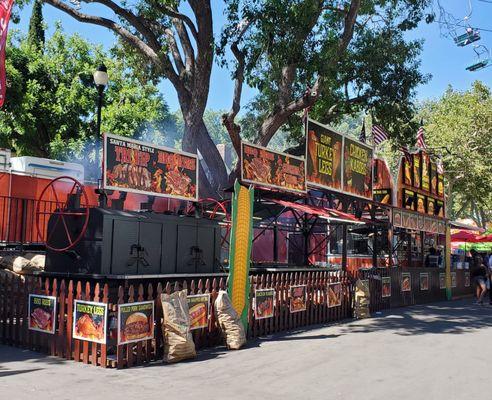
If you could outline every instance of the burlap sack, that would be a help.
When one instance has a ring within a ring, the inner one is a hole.
[[[369,308],[370,302],[370,292],[367,280],[363,282],[361,279],[357,280],[355,285],[354,308],[354,317],[358,319],[369,318],[370,316],[370,312]]]
[[[219,291],[215,304],[219,325],[226,338],[226,343],[228,348],[234,350],[240,349],[246,342],[246,336],[244,327],[239,316],[233,307],[229,297],[226,291]]]
[[[196,351],[192,336],[190,332],[190,325],[187,296],[186,290],[182,290],[171,294],[162,294],[161,299],[163,311],[163,323],[164,349],[164,360],[170,363],[178,362],[182,360],[196,357]]]

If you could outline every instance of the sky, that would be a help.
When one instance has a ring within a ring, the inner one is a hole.
[[[475,72],[466,71],[465,67],[477,60],[471,44],[465,47],[457,47],[451,38],[443,37],[439,23],[426,24],[422,22],[418,28],[408,35],[409,39],[424,39],[421,69],[424,73],[433,75],[430,82],[417,88],[417,101],[439,98],[449,85],[458,90],[467,90],[474,80],[480,80],[492,88],[492,68],[488,68]],[[492,1],[488,3],[483,0],[471,0],[471,9],[468,0],[440,0],[455,18],[462,20],[467,17],[468,25],[484,29],[481,32],[482,38],[478,43],[492,50]],[[43,8],[44,18],[49,27],[48,35],[52,32],[55,20],[61,21],[65,32],[69,34],[77,33],[91,42],[110,48],[116,41],[115,36],[108,30],[104,28],[80,23],[49,5],[45,4]],[[207,107],[213,109],[229,109],[233,90],[233,83],[230,72],[215,65],[211,76],[211,88]],[[166,81],[159,85],[159,89],[172,111],[178,110],[179,105],[176,94],[171,84]],[[225,20],[223,13],[222,1],[213,0],[214,32],[217,38],[220,33],[221,27]],[[9,26],[23,30],[27,30],[31,10],[31,6],[27,6],[20,12],[21,18],[20,24]],[[252,88],[245,88],[243,95],[243,105],[254,96],[255,92]],[[85,12],[93,11],[100,14],[102,6],[91,4],[84,8]],[[459,34],[464,33],[464,27],[455,32]],[[438,11],[437,2],[433,10]]]

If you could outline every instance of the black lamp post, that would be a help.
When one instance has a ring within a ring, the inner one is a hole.
[[[94,79],[98,92],[97,122],[96,149],[96,153],[95,157],[96,167],[98,164],[101,168],[99,157],[100,148],[99,144],[101,140],[101,114],[103,99],[104,90],[108,82],[108,78],[107,69],[105,65],[101,64],[97,70],[93,74]]]

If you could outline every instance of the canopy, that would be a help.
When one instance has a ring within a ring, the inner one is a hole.
[[[489,235],[479,236],[477,241],[481,243],[486,242],[492,242],[492,234],[487,234]]]
[[[451,235],[451,242],[463,242],[476,243],[480,242],[479,236],[469,231],[465,230],[460,230],[460,231]]]

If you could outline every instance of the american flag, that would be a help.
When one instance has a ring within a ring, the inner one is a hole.
[[[364,143],[366,142],[366,138],[365,125],[365,121],[363,121],[363,123],[360,134],[359,135],[359,141],[360,141]]]
[[[374,139],[374,143],[375,145],[379,145],[380,144],[388,139],[388,135],[387,133],[381,125],[375,124],[372,127],[372,134]]]
[[[402,151],[405,157],[406,161],[410,164],[412,163],[412,156],[409,151],[407,147],[408,146],[400,146],[400,151]]]
[[[421,123],[417,133],[417,147],[421,148],[422,149],[426,149],[427,147],[425,143],[424,136],[423,120]]]

